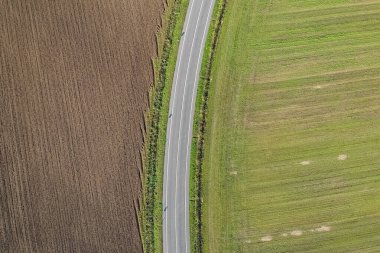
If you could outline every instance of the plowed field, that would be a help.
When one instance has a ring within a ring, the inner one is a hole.
[[[141,151],[145,129],[143,113],[148,107],[148,91],[153,82],[153,71],[151,59],[156,53],[155,33],[160,25],[160,16],[163,10],[163,0],[81,0],[50,1],[46,0],[0,0],[0,248],[0,252],[142,252],[137,215],[141,193]]]

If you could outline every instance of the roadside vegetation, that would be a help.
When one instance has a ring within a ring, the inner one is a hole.
[[[380,252],[380,178],[379,174],[380,154],[380,2],[339,0],[329,1],[279,1],[229,0],[211,70],[202,172],[202,215],[203,251],[209,252]]]
[[[144,249],[144,252],[162,252],[162,191],[164,158],[167,122],[172,84],[176,62],[176,58],[183,25],[189,0],[169,0],[165,12],[161,32],[157,34],[158,48],[158,58],[154,60],[155,78],[156,76],[155,84],[150,95],[151,107],[148,115],[146,115],[147,134],[145,155],[144,162],[144,195],[143,206],[141,214],[141,225]]]
[[[198,85],[196,102],[194,115],[193,138],[192,142],[191,159],[190,184],[190,228],[191,252],[204,252],[204,238],[202,234],[203,227],[202,214],[203,203],[202,198],[202,165],[204,153],[204,137],[206,126],[206,119],[208,103],[208,94],[210,83],[211,70],[214,62],[215,52],[223,20],[224,13],[226,8],[227,0],[216,0],[205,45],[203,57],[200,77]]]

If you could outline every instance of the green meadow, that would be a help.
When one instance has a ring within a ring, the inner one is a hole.
[[[308,0],[229,0],[212,70],[203,173],[203,211],[205,247],[206,252],[380,252],[380,1]]]

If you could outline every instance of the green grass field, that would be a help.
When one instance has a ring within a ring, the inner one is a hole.
[[[229,0],[212,73],[206,139],[203,182],[205,251],[214,252],[380,252],[380,1],[308,0],[283,0],[279,1],[259,0]]]

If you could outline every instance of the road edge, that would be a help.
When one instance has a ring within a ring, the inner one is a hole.
[[[191,252],[204,252],[204,245],[207,244],[207,239],[204,235],[202,219],[203,216],[202,209],[203,200],[202,195],[202,168],[204,153],[204,145],[205,131],[207,123],[207,118],[208,98],[213,65],[215,56],[215,51],[217,47],[221,28],[228,0],[216,0],[215,6],[212,14],[212,18],[206,41],[203,57],[197,92],[193,126],[193,135],[191,147],[191,155],[190,166],[191,168],[190,175],[190,238]]]

